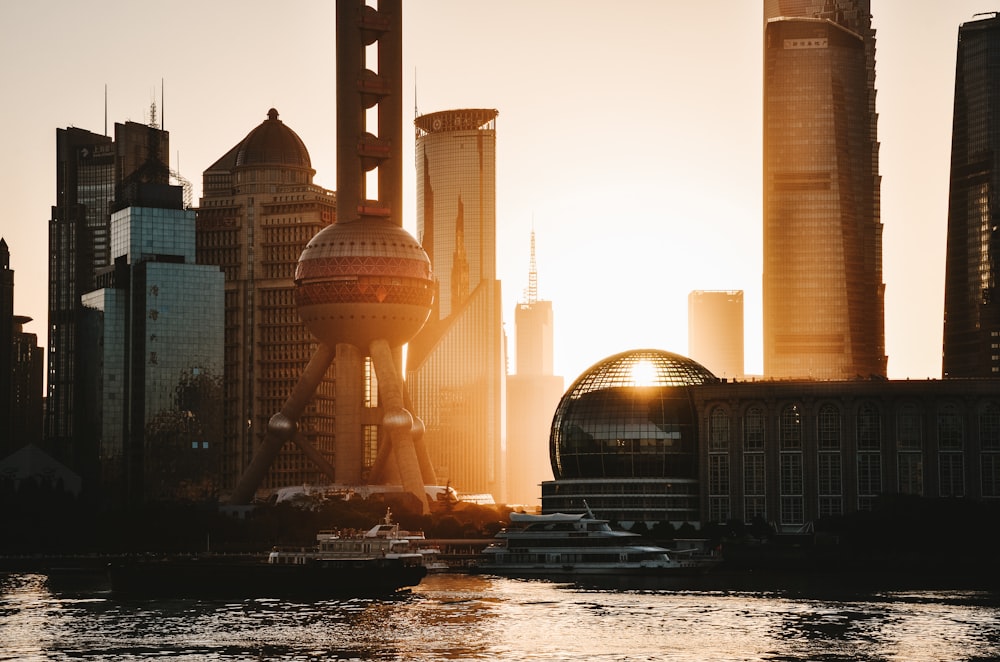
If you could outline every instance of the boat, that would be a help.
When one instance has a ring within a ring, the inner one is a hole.
[[[146,597],[299,597],[308,598],[385,596],[418,584],[428,573],[424,555],[405,547],[401,539],[393,537],[377,526],[359,535],[348,532],[322,531],[316,535],[317,545],[309,548],[276,547],[265,557],[204,555],[122,559],[109,564],[108,570],[113,593]]]
[[[398,554],[419,554],[422,563],[430,573],[446,572],[451,568],[440,558],[441,550],[429,544],[423,531],[403,530],[398,523],[393,521],[391,509],[387,508],[386,513],[381,524],[376,525],[363,534],[363,539],[386,541],[388,545],[387,549]]]
[[[612,529],[608,520],[596,518],[587,507],[587,512],[576,514],[556,513],[546,514],[510,513],[510,526],[496,534],[497,541],[484,548],[475,566],[476,572],[515,577],[541,577],[585,575],[686,575],[703,573],[719,562],[714,559],[693,558],[690,554],[674,554],[671,550],[657,545],[636,533]]]

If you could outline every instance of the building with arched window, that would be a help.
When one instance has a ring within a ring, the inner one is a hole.
[[[728,382],[717,379],[690,359],[655,350],[639,350],[614,356],[586,371],[562,398],[553,423],[550,452],[555,480],[543,484],[543,512],[582,510],[584,499],[596,513],[623,523],[636,521],[702,524],[714,522],[765,520],[782,530],[795,531],[820,518],[871,509],[881,494],[908,494],[930,497],[1000,500],[1000,382],[989,379],[948,380],[766,381]],[[621,373],[615,380],[600,379],[609,365],[636,364],[651,357],[673,369],[693,370],[674,382],[658,386],[657,402],[675,402],[674,409],[650,407],[650,392]],[[635,471],[640,466],[660,466],[665,470],[640,477]],[[666,460],[677,451],[683,453],[683,462]]]

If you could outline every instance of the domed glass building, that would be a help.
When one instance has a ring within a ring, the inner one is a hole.
[[[550,439],[550,457],[555,480],[543,484],[543,512],[580,511],[584,501],[594,510],[619,522],[648,521],[694,522],[699,519],[698,486],[698,435],[696,410],[688,387],[719,382],[709,370],[691,359],[662,350],[642,349],[620,353],[597,363],[580,376],[561,399],[554,416]]]

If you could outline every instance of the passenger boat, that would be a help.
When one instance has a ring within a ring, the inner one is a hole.
[[[496,534],[497,541],[484,549],[476,566],[477,572],[518,577],[545,577],[565,575],[681,575],[702,573],[717,563],[713,560],[694,559],[686,555],[675,555],[668,549],[654,544],[635,533],[612,529],[608,520],[597,519],[588,508],[587,513],[575,514],[556,513],[540,515],[513,512],[510,516],[510,526]]]
[[[382,596],[419,584],[428,572],[422,553],[400,548],[400,540],[388,535],[379,535],[381,524],[360,535],[324,531],[317,534],[317,545],[311,548],[275,548],[266,558],[207,555],[180,557],[125,559],[108,565],[113,593],[146,597],[303,597],[308,598]]]

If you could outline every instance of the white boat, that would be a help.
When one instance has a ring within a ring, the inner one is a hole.
[[[402,529],[398,523],[392,520],[391,510],[387,509],[386,514],[382,522],[365,531],[326,530],[318,532],[316,548],[310,550],[277,548],[270,553],[269,563],[301,563],[308,559],[333,559],[374,557],[398,559],[406,565],[421,565],[429,572],[441,572],[449,568],[439,558],[440,552],[437,548],[424,544],[426,539],[423,531],[410,531]]]
[[[477,572],[518,577],[546,577],[564,575],[681,575],[705,572],[715,562],[672,554],[671,550],[657,545],[635,533],[612,529],[608,520],[597,519],[589,509],[587,513],[577,514],[556,513],[540,515],[511,512],[509,526],[496,535],[497,541],[484,549],[476,566]]]

